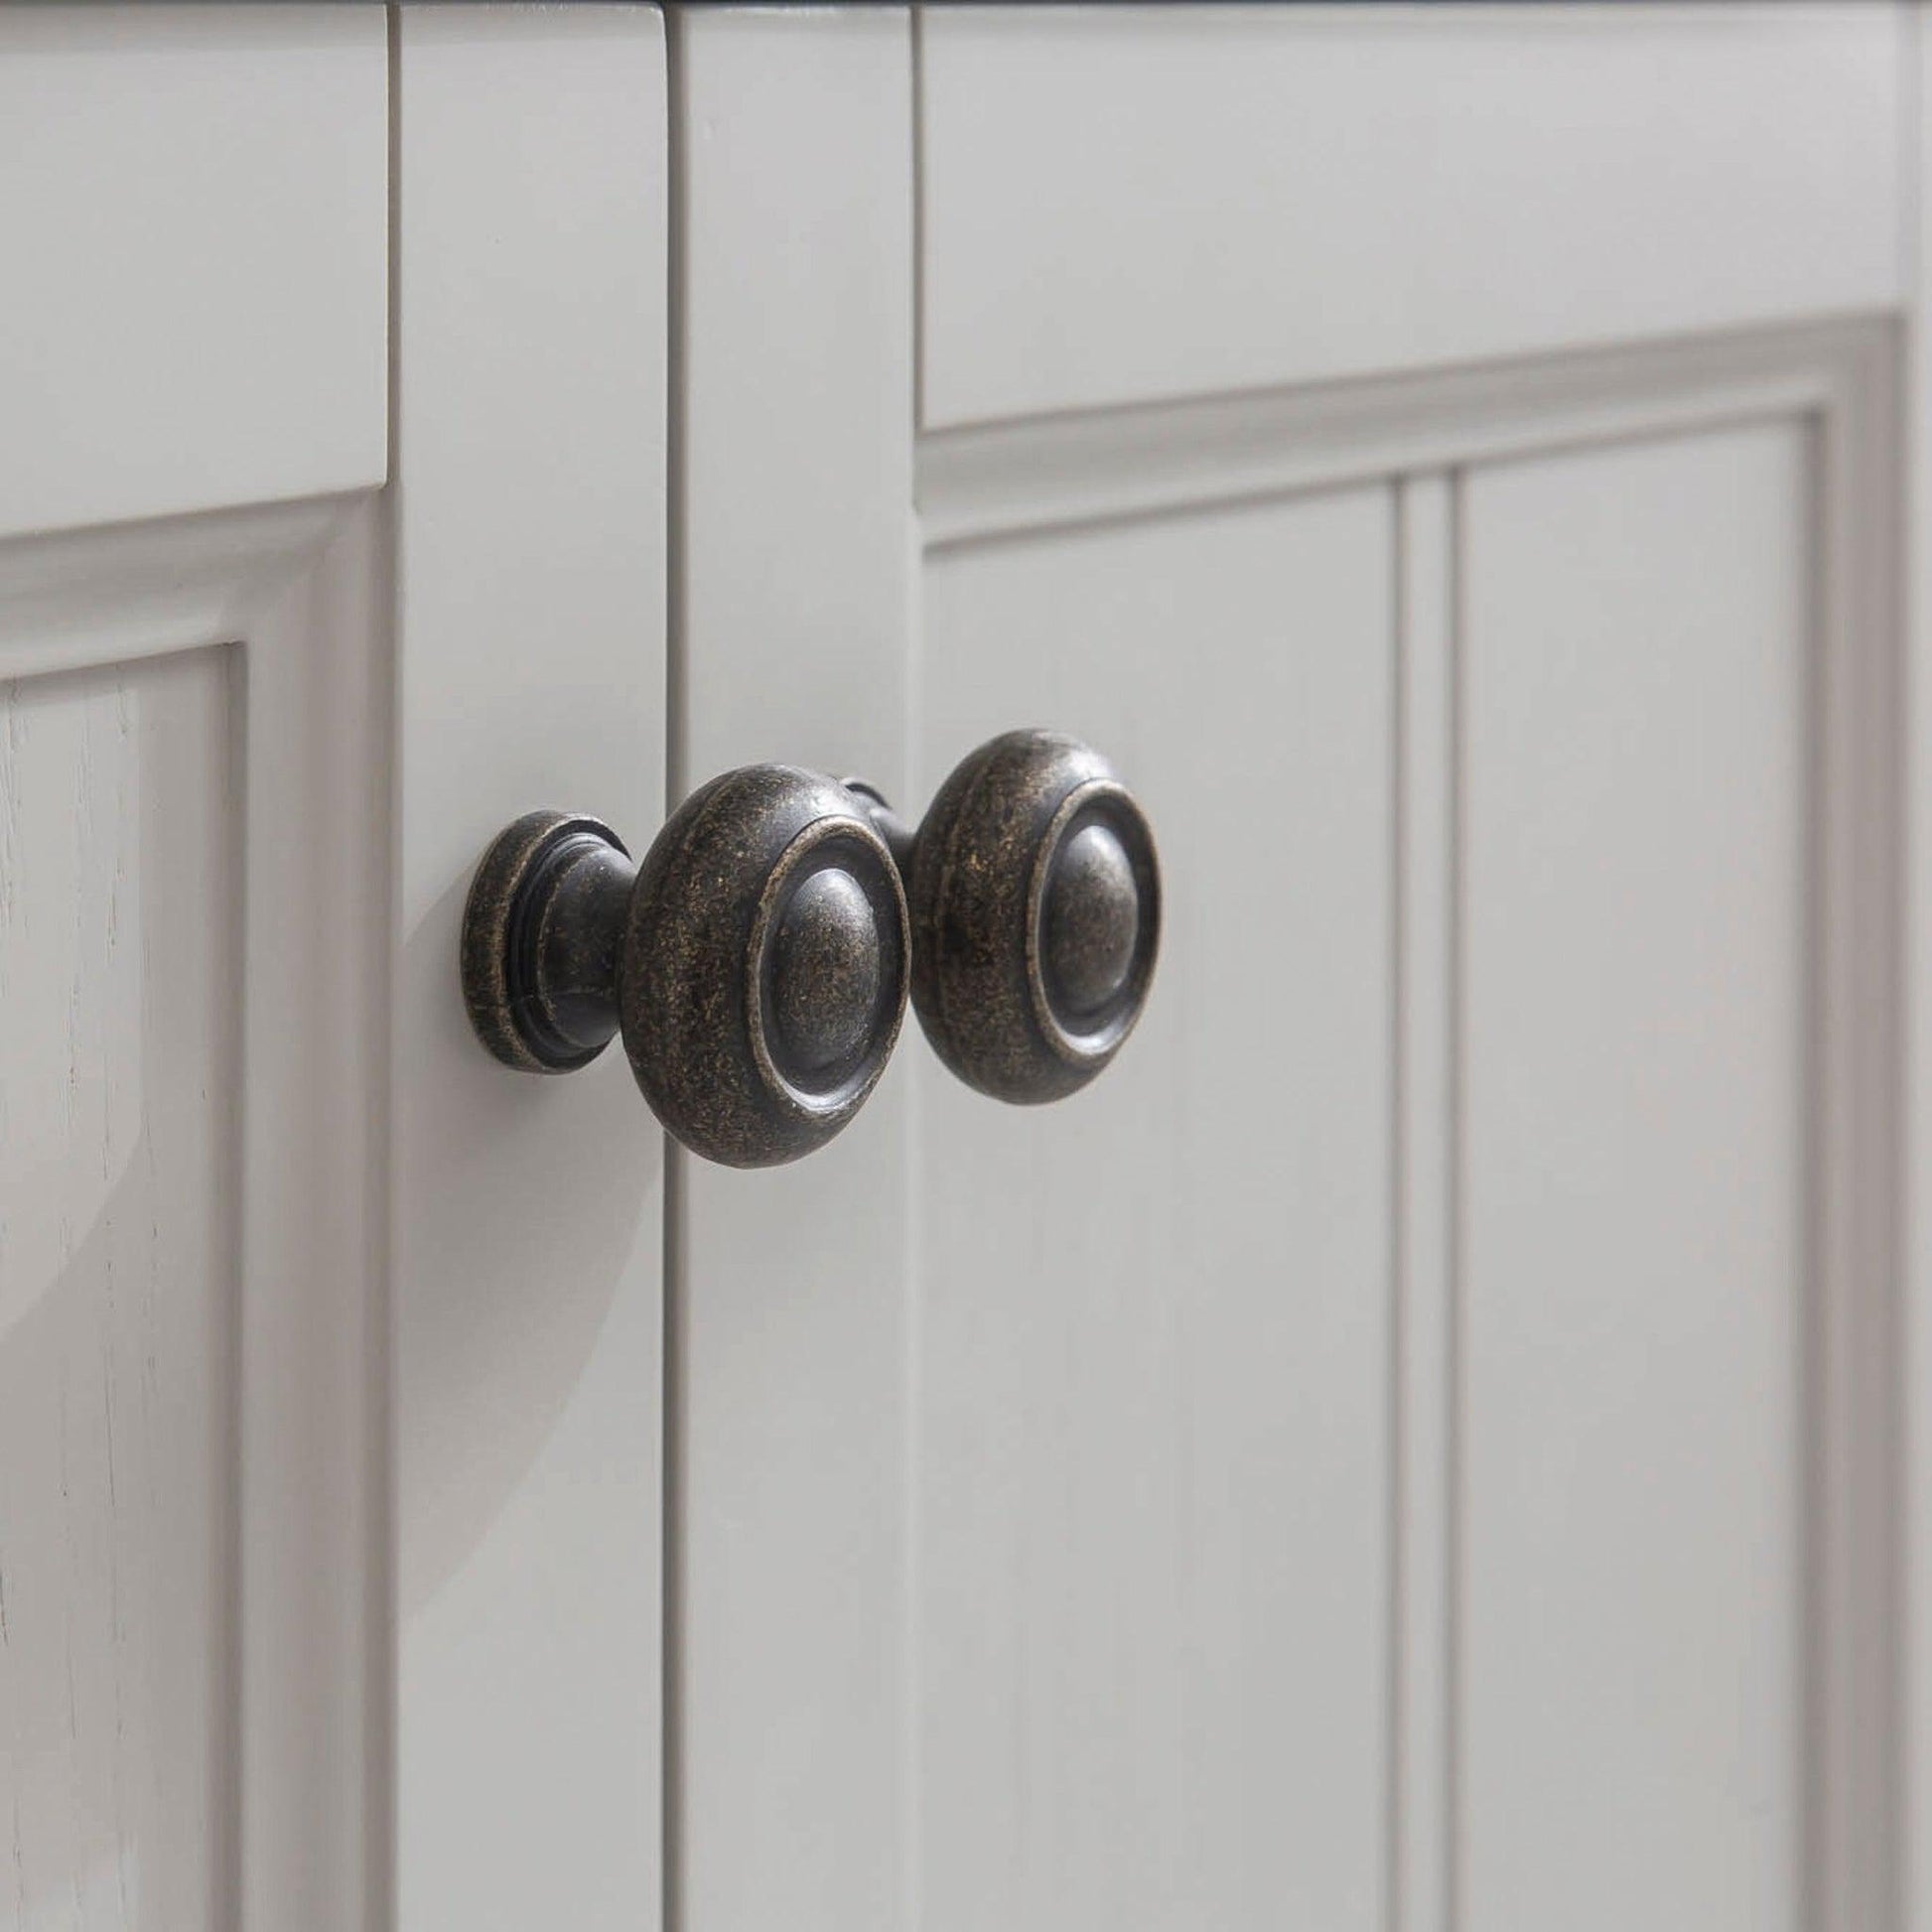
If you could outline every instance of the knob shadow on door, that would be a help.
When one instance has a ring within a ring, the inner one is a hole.
[[[1152,831],[1139,805],[1098,753],[1064,735],[1030,729],[1008,733],[976,749],[946,778],[916,831],[906,828],[876,788],[860,778],[847,781],[897,860],[910,912],[912,1001],[931,1045],[952,1071],[975,1088],[1005,1102],[1037,1103],[1061,1098],[1092,1080],[1117,1053],[1145,1006],[1159,948],[1161,877]]]
[[[784,765],[752,765],[720,775],[686,798],[636,865],[611,827],[587,817],[540,810],[515,821],[489,845],[473,882],[462,925],[462,983],[475,1032],[495,1058],[527,1072],[566,1072],[587,1064],[620,1032],[638,1086],[667,1131],[699,1155],[735,1168],[777,1165],[822,1147],[854,1116],[883,1072],[901,1025],[907,994],[909,935],[904,897],[894,858],[856,799],[832,778]]]

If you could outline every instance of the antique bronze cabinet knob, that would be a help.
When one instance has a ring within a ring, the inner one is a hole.
[[[522,1070],[563,1073],[588,1063],[619,1031],[639,1086],[666,1129],[693,1152],[731,1167],[785,1163],[826,1143],[856,1114],[882,1072],[897,1036],[907,995],[909,936],[906,904],[895,860],[860,801],[832,778],[787,766],[758,765],[731,771],[698,788],[671,816],[638,865],[609,826],[590,818],[543,810],[516,820],[487,848],[473,882],[463,923],[461,980],[475,1032],[496,1058]]]
[[[1021,1104],[1055,1100],[1083,1086],[1108,1064],[1142,1012],[1154,969],[1160,928],[1160,876],[1153,835],[1141,808],[1100,756],[1072,738],[1042,731],[1013,731],[969,754],[942,784],[917,832],[908,830],[865,780],[849,780],[899,864],[911,915],[912,1000],[933,1048],[961,1079],[996,1098]]]

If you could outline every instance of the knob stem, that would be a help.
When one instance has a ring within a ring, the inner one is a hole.
[[[496,1057],[523,1070],[565,1073],[589,1063],[620,1029],[619,974],[624,926],[637,869],[613,830],[593,818],[542,810],[517,819],[490,845],[474,881],[464,923],[463,981],[469,1014],[482,1040]]]
[[[856,796],[822,773],[767,763],[725,772],[696,789],[668,818],[638,865],[602,821],[558,812],[526,813],[490,843],[474,879],[462,926],[461,976],[468,1013],[483,1045],[500,1061],[529,1072],[564,1072],[586,1065],[618,1035],[642,1094],[667,1130],[693,1152],[736,1168],[777,1165],[823,1146],[851,1119],[876,1084],[897,1039],[907,998],[910,933],[898,866]]]
[[[622,850],[596,834],[580,831],[559,838],[550,859],[526,886],[526,935],[521,958],[513,964],[512,1000],[527,1002],[520,1014],[527,1031],[547,1041],[550,1056],[567,1065],[600,1050],[620,1030],[618,979],[627,909],[637,868]]]
[[[861,777],[846,777],[841,782],[891,853],[904,889],[909,895],[917,832],[898,816],[881,790],[870,781]]]

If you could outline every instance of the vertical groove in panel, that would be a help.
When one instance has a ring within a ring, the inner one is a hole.
[[[914,3],[909,13],[911,168],[911,408],[914,433],[924,428],[926,278],[924,251],[926,177],[924,7]]]
[[[922,1260],[925,1229],[921,1182],[926,1170],[925,1106],[930,1067],[909,1055],[902,1064],[904,1100],[903,1154],[906,1188],[903,1234],[904,1322],[903,1331],[903,1456],[900,1588],[901,1757],[898,1799],[902,1839],[900,1924],[903,1932],[919,1932],[925,1922],[924,1879],[923,1732],[925,1718],[921,1605],[922,1498],[925,1469],[924,1395],[926,1281]],[[907,796],[923,799],[928,788],[913,752],[919,741],[919,559],[909,569],[913,621],[907,629],[906,702],[906,783],[918,788]]]
[[[667,178],[666,461],[665,812],[672,812],[690,787],[686,615],[688,571],[685,479],[688,430],[688,352],[687,332],[689,195],[691,183],[686,26],[681,10],[669,7],[665,14],[667,109]]]
[[[685,1386],[687,1354],[686,1154],[666,1136],[664,1140],[664,1187],[662,1422],[661,1661],[660,1932],[681,1932],[685,1922],[683,1899],[684,1696],[683,1685],[687,1496],[685,1477]]]
[[[1932,1144],[1932,1037],[1921,989],[1932,982],[1932,759],[1909,751],[1902,760],[1901,834],[1908,857],[1903,884],[1906,989],[1901,1006],[1907,1085],[1900,1143],[1910,1156],[1901,1190],[1905,1212],[1899,1363],[1907,1392],[1899,1404],[1901,1645],[1894,1658],[1910,1698],[1901,1702],[1901,1812],[1898,1816],[1900,1926],[1932,1927],[1932,1444],[1928,1444],[1932,1382],[1932,1173],[1925,1161]],[[1905,394],[1898,420],[1903,426],[1903,500],[1909,521],[1899,536],[1905,562],[1905,704],[1900,706],[1913,746],[1932,746],[1932,198],[1926,194],[1926,171],[1932,159],[1923,120],[1932,101],[1932,25],[1920,5],[1911,12],[1911,101],[1906,197],[1912,218],[1907,289],[1914,311],[1905,341]]]
[[[1452,1160],[1453,721],[1450,483],[1433,476],[1406,481],[1397,486],[1397,601],[1395,960],[1396,1044],[1394,1430],[1392,1921],[1398,1932],[1446,1932],[1450,1922],[1450,1670],[1452,1459]]]
[[[393,1237],[390,1182],[393,1153],[391,1108],[371,1108],[370,1189],[371,1247],[364,1355],[368,1380],[367,1564],[363,1626],[370,1652],[365,1693],[366,1758],[363,1822],[365,1845],[363,1923],[368,1932],[392,1932],[398,1867],[396,1840],[397,1649],[393,1611],[397,1567],[395,1488],[396,1437],[392,1348]],[[369,1092],[387,1096],[394,1059],[392,964],[388,939],[398,927],[395,912],[400,753],[394,720],[397,587],[394,493],[386,490],[370,510],[372,542],[379,556],[382,655],[370,679],[379,694],[382,788],[379,803],[370,809],[369,862],[379,886],[381,939],[372,968]],[[387,236],[385,242],[385,481],[400,477],[399,397],[401,180],[401,10],[393,4],[386,9],[385,40]]]
[[[685,1552],[687,1520],[685,1399],[688,1277],[686,1232],[687,1190],[684,1150],[664,1136],[662,1361],[660,1681],[660,1932],[680,1932],[685,1922],[683,1874]],[[666,552],[665,705],[665,813],[673,811],[689,786],[686,632],[687,525],[684,485],[687,431],[687,195],[690,184],[685,23],[680,9],[665,9],[667,110]]]
[[[1901,1712],[1900,1908],[1897,1921],[1917,1932],[1932,1924],[1932,1443],[1927,1442],[1932,1384],[1932,1177],[1923,1159],[1932,1145],[1932,1029],[1913,995],[1932,981],[1932,760],[1921,752],[1902,761],[1901,831],[1907,855],[1902,894],[1907,991],[1902,1002],[1907,1109],[1901,1120],[1901,1144],[1909,1153],[1901,1190],[1907,1237],[1903,1253],[1900,1368],[1907,1393],[1899,1405],[1901,1492],[1901,1634],[1896,1666],[1909,1693]],[[1932,196],[1928,196],[1924,116],[1932,99],[1932,35],[1923,5],[1912,10],[1910,148],[1906,192],[1911,221],[1907,291],[1915,311],[1907,333],[1903,408],[1904,503],[1909,520],[1900,535],[1905,563],[1905,722],[1913,747],[1932,746],[1932,336],[1926,324],[1932,292]]]
[[[1384,1925],[1388,1932],[1402,1932],[1412,1917],[1404,1876],[1404,1849],[1410,1814],[1403,1783],[1411,1759],[1404,1748],[1404,1728],[1411,1684],[1404,1662],[1405,1606],[1410,1568],[1405,1559],[1405,1506],[1410,1484],[1404,1464],[1409,1432],[1404,1371],[1409,1330],[1407,1282],[1410,1242],[1404,1208],[1410,1166],[1405,1106],[1409,1080],[1406,1017],[1409,977],[1406,964],[1407,820],[1410,807],[1406,684],[1408,673],[1406,567],[1411,510],[1409,486],[1399,479],[1391,485],[1391,647],[1390,984],[1390,1299],[1387,1364],[1388,1446],[1388,1687],[1385,1745],[1387,1762]]]
[[[1812,435],[1816,737],[1811,752],[1816,876],[1812,886],[1816,1153],[1812,1410],[1812,1645],[1805,1755],[1812,1770],[1808,1898],[1819,1924],[1840,1929],[1896,1923],[1898,1909],[1897,1553],[1893,1528],[1898,1500],[1896,1349],[1899,1204],[1902,1196],[1898,1105],[1901,806],[1894,510],[1898,495],[1894,363],[1885,351],[1866,356]]]
[[[924,1187],[931,1064],[917,1054],[899,1054],[904,1095],[903,1158],[907,1182],[904,1207],[903,1456],[900,1661],[902,1676],[902,1756],[899,1792],[901,1833],[901,1932],[922,1932],[926,1917],[924,1890],[924,1630],[920,1611],[924,1531],[926,1293]],[[906,818],[918,812],[938,781],[921,755],[926,687],[923,674],[924,607],[923,533],[916,511],[908,511],[904,587],[906,611],[902,705],[904,734],[899,774]],[[915,418],[920,404],[915,384],[910,401]],[[916,70],[918,12],[913,12]]]
[[[221,1567],[228,1582],[219,1610],[219,1646],[226,1660],[232,1690],[220,1715],[219,1748],[225,1768],[218,1779],[212,1852],[219,1874],[223,1909],[239,1924],[246,1905],[247,1755],[255,1713],[246,1707],[247,1581],[242,1568],[250,1548],[245,1510],[246,1286],[241,1271],[245,1248],[244,1137],[248,1106],[245,988],[241,1013],[230,1021],[239,1104],[224,1126],[224,1165],[236,1181],[225,1209],[221,1231],[231,1283],[219,1346],[224,1353],[223,1455],[227,1470]],[[238,889],[226,909],[221,937],[239,980],[245,979],[248,954],[246,871],[249,729],[249,651],[243,646],[216,646],[224,685],[220,794],[224,829],[223,867]],[[365,1684],[365,1709],[376,1687]]]
[[[1445,1714],[1441,1760],[1446,1806],[1444,1873],[1446,1932],[1459,1932],[1463,1916],[1465,1809],[1461,1760],[1464,1717],[1461,1659],[1461,1611],[1465,1540],[1463,1463],[1464,1338],[1466,1275],[1466,1075],[1464,1044],[1466,1021],[1465,920],[1467,808],[1465,500],[1464,473],[1458,469],[1449,476],[1447,528],[1448,618],[1448,737],[1453,761],[1448,779],[1448,1047],[1446,1116],[1449,1151],[1447,1178],[1447,1410],[1445,1487],[1446,1524]]]
[[[1804,1296],[1794,1393],[1800,1419],[1793,1475],[1799,1486],[1798,1575],[1792,1580],[1801,1621],[1797,1773],[1801,1810],[1792,1850],[1792,1885],[1800,1926],[1829,1927],[1827,1870],[1832,1866],[1829,1787],[1835,1772],[1829,1756],[1829,1542],[1830,1445],[1824,1422],[1828,1410],[1829,1309],[1823,1286],[1832,1276],[1829,1245],[1835,1218],[1829,1210],[1832,1094],[1824,1070],[1830,1062],[1824,936],[1831,913],[1828,884],[1830,691],[1823,646],[1830,622],[1824,490],[1825,441],[1821,423],[1813,419],[1806,426],[1807,535],[1813,561],[1808,588],[1808,644],[1804,701],[1808,725],[1803,769],[1808,795],[1804,824],[1806,1024],[1800,1045],[1804,1093],[1804,1173],[1801,1180]]]
[[[908,1178],[904,1212],[904,1378],[903,1383],[904,1450],[900,1627],[902,1722],[899,1792],[901,1843],[900,1932],[922,1932],[926,1917],[924,1893],[925,1844],[923,1746],[925,1716],[921,1603],[923,1531],[925,1296],[923,1187],[928,1065],[914,1055],[900,1054],[904,1087],[904,1171]],[[914,448],[924,421],[926,275],[924,255],[926,173],[924,7],[914,3],[909,13],[910,159],[910,344],[909,444]],[[924,688],[922,679],[924,533],[916,508],[908,512],[901,764],[904,815],[913,823],[937,776],[923,768]]]

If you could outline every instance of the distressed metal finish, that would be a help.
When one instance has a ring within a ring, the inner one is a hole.
[[[698,789],[669,819],[638,867],[600,820],[542,811],[518,819],[490,845],[474,880],[463,924],[462,973],[466,1004],[479,1038],[498,1059],[526,1071],[567,1071],[588,1063],[619,1031],[639,1086],[666,1129],[693,1151],[729,1166],[756,1167],[790,1161],[830,1140],[862,1105],[893,1051],[907,1001],[909,918],[897,863],[856,799],[834,779],[791,767],[760,765],[729,772]]]
[[[760,764],[729,772],[701,787],[672,815],[643,861],[630,904],[619,990],[622,1034],[633,1070],[653,1108],[685,1145],[728,1166],[764,1166],[798,1157],[829,1140],[857,1111],[883,1071],[903,1021],[910,940],[905,900],[892,855],[848,792],[832,778],[791,767]]]
[[[893,851],[904,879],[912,925],[912,999],[932,1046],[951,1069],[980,1091],[1017,1104],[1050,1101],[1076,1090],[1104,1068],[1130,1033],[1145,1004],[1160,941],[1160,874],[1152,832],[1141,809],[1101,757],[1071,737],[1041,731],[1013,731],[968,756],[944,782],[916,833],[905,828],[871,784],[847,781]]]
[[[590,862],[625,896],[634,869],[618,835],[601,820],[543,809],[518,818],[491,843],[472,880],[462,927],[461,974],[466,1006],[477,1035],[495,1057],[523,1071],[570,1072],[594,1059],[618,1029],[612,991],[616,969],[608,914],[590,931],[576,918],[556,914],[581,900],[584,879],[568,895],[559,890]]]

